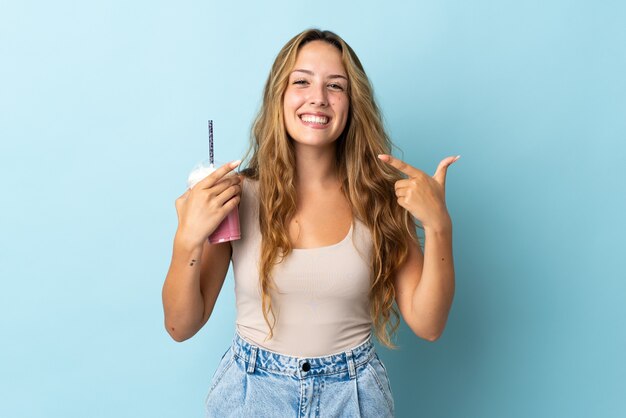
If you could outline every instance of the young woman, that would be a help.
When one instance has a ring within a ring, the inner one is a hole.
[[[372,344],[372,326],[381,344],[394,349],[390,337],[399,327],[398,307],[404,320],[417,336],[433,342],[442,334],[455,292],[451,237],[452,223],[445,204],[444,186],[447,167],[459,157],[449,157],[440,162],[434,177],[390,156],[392,143],[386,135],[368,78],[356,54],[345,41],[332,32],[310,29],[295,36],[280,50],[267,80],[261,109],[254,123],[249,163],[238,175],[227,176],[240,162],[226,164],[176,199],[178,222],[171,265],[162,290],[166,329],[177,342],[194,336],[209,319],[232,259],[234,269],[237,316],[235,333],[212,378],[206,400],[207,417],[269,417],[312,416],[335,417],[385,417],[394,415],[394,401],[387,373]],[[240,240],[211,245],[206,239],[233,208],[238,205],[242,235]],[[426,236],[424,254],[417,237],[415,219],[419,220]]]

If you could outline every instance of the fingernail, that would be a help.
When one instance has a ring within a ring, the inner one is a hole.
[[[232,162],[231,161],[230,166],[233,168],[240,164],[241,162],[241,160],[237,160]]]
[[[380,157],[384,157],[384,154],[378,154],[378,158],[382,160],[383,158]]]
[[[460,160],[461,155],[458,155],[456,156],[454,161],[458,160],[459,158]]]

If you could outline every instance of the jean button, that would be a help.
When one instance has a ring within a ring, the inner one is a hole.
[[[306,372],[310,370],[310,363],[308,362],[304,362],[302,366],[302,370]]]

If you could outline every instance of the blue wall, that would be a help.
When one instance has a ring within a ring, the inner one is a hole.
[[[209,379],[234,330],[235,311],[232,271],[229,275],[210,322],[191,340],[176,344],[164,330],[160,290],[168,268],[176,222],[174,200],[184,191],[186,174],[206,151],[206,118],[215,119],[216,157],[225,161],[242,157],[269,67],[280,47],[297,32],[311,26],[337,31],[357,51],[370,77],[389,132],[407,162],[431,174],[444,156],[463,155],[447,172],[447,203],[453,219],[457,293],[446,330],[435,344],[419,339],[403,324],[397,340],[401,350],[378,349],[390,375],[399,417],[626,417],[626,330],[626,281],[620,262],[624,256],[626,89],[626,6],[620,1],[479,1],[345,2],[178,2],[140,1],[58,2],[6,1],[0,4],[0,168],[2,172],[0,343],[0,417],[201,417]]]

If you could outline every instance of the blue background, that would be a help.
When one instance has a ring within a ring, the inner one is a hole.
[[[201,417],[209,379],[233,335],[235,315],[232,271],[228,277],[210,322],[193,338],[178,344],[164,330],[161,291],[169,264],[176,223],[174,201],[184,190],[187,171],[206,154],[206,119],[215,119],[216,157],[226,162],[243,156],[268,70],[279,49],[295,34],[311,26],[336,31],[356,50],[372,82],[392,140],[405,152],[394,154],[432,175],[439,161],[449,155],[463,155],[447,172],[447,203],[454,225],[456,295],[445,333],[435,344],[417,338],[403,322],[396,352],[377,346],[389,372],[399,417],[626,417],[626,331],[626,282],[621,263],[624,258],[626,87],[626,8],[621,1],[505,1],[319,2],[79,1],[35,2],[0,2],[0,183],[2,190],[0,290],[0,417]]]

